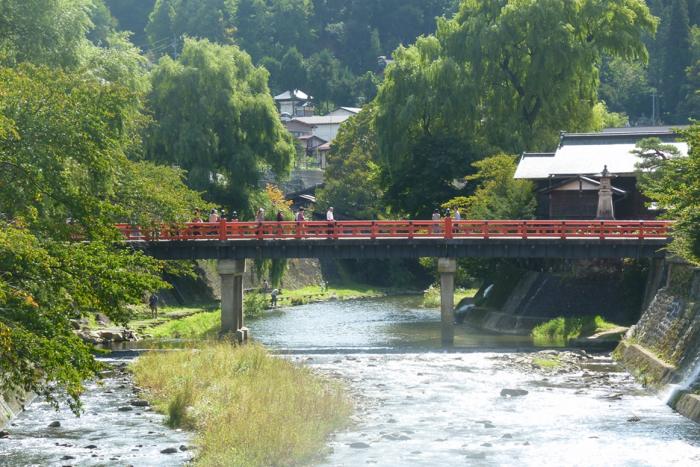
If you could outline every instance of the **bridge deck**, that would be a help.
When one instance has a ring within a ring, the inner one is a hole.
[[[122,224],[117,226],[131,245],[159,258],[168,259],[316,258],[394,258],[427,257],[582,258],[663,257],[663,247],[669,243],[671,222],[661,221],[455,221],[448,218],[440,221],[350,221],[328,222],[242,222],[192,223],[148,229]]]

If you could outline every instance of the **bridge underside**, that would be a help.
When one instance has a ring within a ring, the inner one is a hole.
[[[591,238],[569,239],[519,239],[498,238],[494,239],[387,239],[254,240],[199,240],[132,242],[131,246],[159,259],[170,260],[197,259],[276,259],[289,258],[354,259],[415,258],[426,257],[459,258],[467,257],[480,258],[551,258],[574,259],[617,258],[660,258],[665,256],[664,247],[671,241],[667,239],[595,239]]]

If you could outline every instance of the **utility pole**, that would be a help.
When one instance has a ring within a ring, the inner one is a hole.
[[[652,114],[651,118],[652,122],[652,126],[656,126],[656,92],[655,88],[652,92]]]

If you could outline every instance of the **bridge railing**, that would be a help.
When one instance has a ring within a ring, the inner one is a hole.
[[[127,224],[116,224],[127,241],[234,240],[295,239],[313,239],[440,238],[448,239],[471,238],[509,238],[522,239],[551,238],[568,239],[587,238],[610,239],[664,239],[670,236],[672,223],[668,221],[606,221],[514,220],[465,220],[457,221],[447,218],[439,221],[407,220],[366,221],[339,221],[335,222],[317,221],[293,222],[228,222],[224,221],[213,223],[204,222],[175,225],[163,225],[157,228],[144,228]]]

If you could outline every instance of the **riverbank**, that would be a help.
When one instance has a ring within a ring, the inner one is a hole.
[[[133,364],[134,377],[138,385],[144,389],[144,395],[158,411],[167,414],[169,426],[189,429],[196,431],[199,454],[196,460],[197,465],[294,465],[311,461],[323,454],[323,447],[330,433],[347,425],[353,407],[340,382],[318,376],[308,369],[268,354],[262,347],[253,345],[235,347],[227,343],[205,343],[200,348],[176,352],[146,354]]]
[[[220,328],[221,320],[218,304],[208,304],[204,306],[188,308],[178,307],[172,309],[168,308],[162,309],[161,317],[156,320],[145,318],[134,323],[140,335],[150,338],[206,338],[216,336]],[[284,290],[278,297],[277,307],[295,307],[309,304],[336,301],[347,301],[363,299],[380,298],[388,296],[416,294],[419,293],[397,289],[379,288],[357,283],[345,283],[339,286],[331,285],[324,287],[316,285],[293,290]],[[269,301],[269,294],[261,294],[267,310],[271,309]],[[248,292],[249,296],[258,292]],[[246,314],[248,320],[250,315]]]

